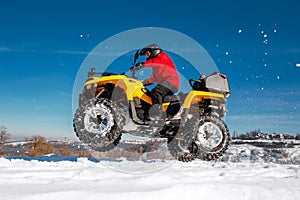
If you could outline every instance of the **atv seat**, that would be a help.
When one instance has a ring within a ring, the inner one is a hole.
[[[170,95],[168,95],[163,98],[163,103],[172,102],[179,102],[180,101],[180,97],[178,96]]]

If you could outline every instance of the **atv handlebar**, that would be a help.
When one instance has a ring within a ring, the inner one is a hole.
[[[96,69],[95,68],[91,68],[91,70],[92,71],[88,72],[88,76],[89,78],[97,74],[104,76],[119,75],[123,75],[127,76],[126,75],[124,72],[120,74],[109,72],[96,72]],[[135,72],[137,71],[133,70],[132,69],[136,66],[136,62],[140,55],[139,52],[140,54],[139,50],[137,50],[134,57],[134,60],[132,65],[134,65],[130,68],[131,74],[131,78],[138,79],[135,76]]]
[[[137,79],[135,76],[136,71],[132,70],[131,71],[131,78]]]

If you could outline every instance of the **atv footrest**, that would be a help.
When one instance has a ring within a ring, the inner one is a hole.
[[[167,96],[165,96],[163,100],[163,103],[172,102],[179,102],[180,101],[180,97],[179,96],[169,95]]]

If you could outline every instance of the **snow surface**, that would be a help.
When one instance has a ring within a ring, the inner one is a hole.
[[[237,145],[229,149],[227,161],[209,162],[197,160],[189,163],[185,163],[174,160],[147,160],[107,158],[98,159],[92,158],[64,157],[53,155],[38,157],[16,157],[0,158],[0,194],[1,200],[43,200],[56,199],[88,200],[138,199],[148,200],[159,199],[204,199],[241,200],[245,199],[254,200],[278,200],[298,200],[300,195],[300,169],[299,164],[277,164],[273,162],[267,162],[262,159],[253,160],[246,156],[238,161],[234,159],[234,152],[250,152],[253,147]],[[293,155],[299,158],[298,148],[297,153]]]

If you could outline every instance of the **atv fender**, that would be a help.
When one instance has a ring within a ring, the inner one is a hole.
[[[223,94],[214,93],[210,92],[202,91],[191,91],[187,96],[185,99],[184,104],[184,109],[189,109],[193,103],[194,104],[195,104],[202,101],[202,99],[216,99],[216,100],[225,98]]]

